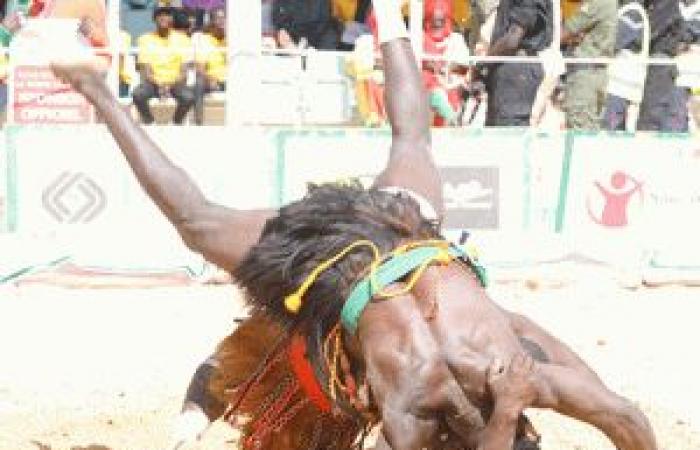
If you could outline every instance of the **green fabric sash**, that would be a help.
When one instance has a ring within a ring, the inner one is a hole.
[[[428,246],[415,248],[393,257],[385,262],[377,269],[375,279],[377,284],[373,286],[369,275],[357,284],[346,301],[341,312],[341,320],[346,330],[354,334],[356,330],[361,315],[367,305],[374,295],[420,266],[427,260],[433,258],[443,249],[436,246]],[[464,259],[473,268],[483,286],[487,285],[485,269],[476,263],[461,249],[455,246],[450,246],[448,250],[451,257]]]

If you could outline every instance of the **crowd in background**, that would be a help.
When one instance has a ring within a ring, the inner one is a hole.
[[[590,130],[647,130],[685,132],[690,127],[689,106],[694,104],[694,89],[700,88],[700,69],[693,67],[693,60],[700,60],[700,5],[694,0],[562,0],[561,14],[555,14],[551,0],[425,0],[423,15],[423,76],[433,114],[433,126],[537,126],[545,124],[559,128]],[[171,122],[181,125],[190,112],[196,125],[204,123],[204,102],[208,95],[226,89],[226,5],[224,0],[161,1],[153,8],[153,31],[135,37],[128,32],[129,24],[122,24],[120,67],[120,96],[131,98],[142,123],[154,123],[151,98],[172,99],[176,104]],[[369,127],[385,124],[381,62],[377,57],[376,28],[370,0],[261,0],[263,49],[280,53],[308,49],[344,51],[345,71],[353,81],[358,122]],[[519,57],[518,62],[473,63],[473,56]],[[669,63],[641,64],[636,60],[639,53]],[[565,65],[562,57],[585,58],[585,62]],[[555,43],[555,21],[561,19],[561,39]],[[616,57],[616,64],[608,65],[595,59]],[[648,37],[641,12],[648,18]],[[404,11],[407,24],[411,13],[407,6]],[[526,57],[538,57],[539,61],[527,62]]]
[[[176,125],[182,124],[190,110],[194,110],[194,123],[200,125],[204,123],[204,99],[207,94],[225,91],[227,74],[226,9],[224,3],[209,1],[206,8],[198,8],[168,5],[156,7],[153,12],[154,31],[143,34],[136,41],[135,62],[130,51],[132,47],[131,36],[127,31],[121,31],[120,80],[120,96],[125,97],[131,96],[141,121],[145,124],[151,124],[155,121],[151,108],[150,100],[154,98],[164,99],[171,98],[177,103],[171,122]]]

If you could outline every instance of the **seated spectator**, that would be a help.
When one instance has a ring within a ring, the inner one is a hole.
[[[156,25],[156,31],[140,36],[138,40],[138,46],[139,50],[138,61],[141,73],[141,84],[134,89],[133,100],[143,123],[152,124],[154,120],[149,104],[150,98],[164,98],[173,97],[177,103],[177,107],[173,117],[173,123],[180,125],[194,102],[194,92],[186,84],[188,64],[191,60],[191,40],[184,34],[172,29],[173,23],[173,12],[171,7],[157,7],[152,15]]]
[[[450,0],[427,0],[424,5],[424,38],[423,47],[425,54],[437,59],[426,59],[423,64],[423,79],[430,97],[430,104],[435,114],[433,125],[440,126],[457,124],[462,108],[462,96],[465,78],[454,73],[448,62],[443,59],[454,58],[464,59],[469,53],[463,38],[460,34],[452,32],[452,8]],[[462,67],[466,67],[468,61],[463,61]]]
[[[198,126],[204,123],[204,95],[208,93],[225,90],[227,74],[226,35],[226,11],[222,8],[211,11],[210,21],[195,50],[195,58],[197,73],[195,89],[195,122]]]
[[[338,48],[340,34],[339,33],[340,27],[336,19],[332,16],[330,0],[275,0],[273,4],[273,23],[275,30],[285,30],[296,45],[303,40],[307,41],[310,47],[321,50],[334,50]]]

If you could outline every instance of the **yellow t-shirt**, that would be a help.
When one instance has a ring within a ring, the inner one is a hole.
[[[122,30],[120,33],[120,57],[119,74],[121,81],[127,84],[130,84],[132,80],[131,77],[131,72],[127,70],[126,65],[126,61],[130,60],[128,57],[132,42],[131,35],[127,32]]]
[[[196,62],[201,63],[206,65],[206,74],[210,77],[222,83],[226,82],[227,74],[227,56],[226,52],[227,46],[225,39],[221,40],[210,34],[205,34],[201,36],[196,55]]]
[[[192,57],[192,45],[190,39],[186,34],[176,31],[171,31],[166,38],[162,38],[155,32],[142,35],[138,40],[138,47],[139,51],[138,60],[140,64],[149,65],[153,72],[154,81],[158,84],[171,84],[175,82],[180,78],[183,65],[191,61]]]

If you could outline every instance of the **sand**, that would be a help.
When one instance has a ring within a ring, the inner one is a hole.
[[[227,286],[207,286],[125,289],[68,289],[41,285],[0,286],[0,450],[51,450],[168,449],[171,428],[192,370],[234,326],[233,318],[246,314],[235,288]],[[624,289],[603,273],[572,276],[568,267],[566,283],[553,283],[534,278],[495,282],[490,293],[504,306],[527,314],[569,344],[589,362],[612,389],[636,402],[649,417],[663,450],[700,450],[700,399],[695,383],[700,375],[700,359],[693,343],[700,341],[700,289],[679,287]],[[598,431],[547,411],[529,412],[543,436],[543,449],[605,450],[614,448]],[[235,432],[223,423],[215,424],[199,443],[185,449],[236,449]]]

